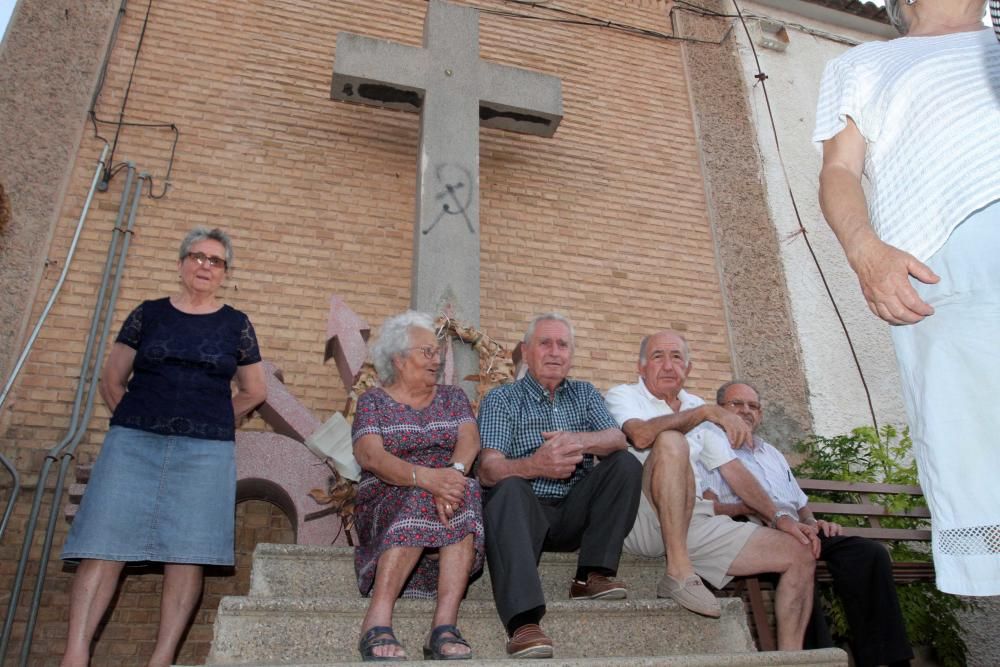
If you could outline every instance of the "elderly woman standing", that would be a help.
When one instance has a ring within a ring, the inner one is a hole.
[[[1000,45],[983,22],[984,0],[889,0],[885,8],[904,37],[885,42],[859,45],[828,64],[821,87],[814,140],[823,145],[820,197],[824,214],[840,242],[872,312],[894,326],[892,330],[922,487],[930,504],[937,585],[944,592],[972,595],[1000,595],[1000,487],[996,481],[1000,413],[995,404],[1000,391],[1000,273],[996,267],[1000,249]],[[863,173],[872,185],[867,203],[861,180]]]
[[[63,550],[62,559],[80,561],[71,592],[69,632],[62,667],[87,666],[92,637],[115,592],[125,562],[149,561],[165,563],[159,630],[149,666],[169,666],[201,593],[204,565],[232,565],[234,561],[235,423],[265,399],[265,380],[254,330],[247,315],[219,301],[216,294],[233,261],[231,239],[220,229],[195,228],[182,241],[177,266],[181,289],[171,297],[142,302],[127,318],[101,373],[100,395],[112,411],[111,424]],[[230,385],[234,376],[238,391],[234,396]]]
[[[360,593],[373,597],[362,624],[359,650],[364,660],[404,660],[406,655],[392,631],[392,612],[397,597],[438,598],[431,631],[423,655],[435,659],[470,659],[472,650],[456,628],[458,609],[470,576],[483,567],[484,535],[479,484],[466,476],[481,448],[477,427],[467,398],[458,387],[437,384],[442,354],[430,316],[411,311],[385,320],[371,355],[383,387],[367,391],[359,400],[353,426],[354,454],[364,471],[358,487],[355,525],[361,542],[355,553]]]

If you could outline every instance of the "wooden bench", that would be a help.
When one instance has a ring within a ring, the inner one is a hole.
[[[843,534],[873,539],[888,544],[901,541],[915,543],[915,549],[930,549],[931,532],[928,526],[930,515],[927,507],[915,507],[898,511],[887,508],[877,498],[898,495],[923,496],[919,486],[806,479],[798,479],[799,486],[809,495],[816,493],[833,493],[844,494],[848,497],[840,502],[810,502],[809,507],[818,518],[840,523],[847,518],[862,518],[864,526],[843,526]],[[772,588],[770,582],[756,577],[744,577],[736,579],[731,589],[733,593],[743,597],[748,607],[748,614],[761,651],[774,651],[777,647],[773,618],[765,602],[764,589]],[[894,581],[899,584],[934,581],[934,564],[929,561],[894,561],[892,567]],[[897,518],[917,519],[921,525],[913,528],[888,527],[883,525],[883,520]],[[817,582],[833,581],[825,563],[821,561],[817,563]]]

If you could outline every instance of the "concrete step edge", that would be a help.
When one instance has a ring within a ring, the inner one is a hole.
[[[594,657],[584,658],[553,658],[539,664],[548,667],[669,667],[848,667],[848,656],[843,650],[834,648],[805,651],[754,653],[695,654],[680,656]],[[230,663],[229,667],[330,667],[358,663],[358,659],[345,660],[317,661],[281,663],[269,662]],[[463,661],[459,664],[471,667],[510,667],[513,663],[508,659],[481,659]],[[397,664],[423,663],[423,660],[409,660]]]
[[[217,615],[233,613],[271,613],[275,612],[290,613],[364,613],[371,601],[367,598],[314,597],[310,598],[286,597],[260,597],[226,596],[221,599]],[[682,611],[679,605],[671,599],[648,599],[639,598],[622,600],[566,600],[546,601],[547,613],[571,612],[578,613],[603,613],[609,611],[621,612]],[[399,599],[394,610],[398,613],[425,613],[434,609],[435,601],[431,600]],[[495,616],[497,609],[491,600],[467,600],[462,603],[461,614],[465,616],[488,614]],[[718,598],[724,614],[744,615],[744,608],[740,598]]]

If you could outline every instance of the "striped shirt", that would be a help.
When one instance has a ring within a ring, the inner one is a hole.
[[[743,447],[733,450],[736,456],[759,482],[779,509],[790,511],[797,515],[799,510],[806,506],[808,499],[797,483],[783,454],[765,441],[755,436],[753,450]],[[713,490],[719,498],[719,502],[726,504],[738,503],[742,500],[731,488],[717,469],[710,471],[703,468],[697,471],[702,480],[703,488]]]
[[[600,393],[588,382],[566,379],[556,389],[554,398],[528,373],[518,381],[495,388],[485,396],[480,407],[478,420],[482,447],[500,451],[507,459],[521,459],[532,455],[543,443],[542,433],[556,431],[579,432],[593,432],[609,429],[617,429],[617,425],[606,409]],[[594,466],[594,455],[586,454],[574,473],[567,479],[537,478],[530,481],[537,497],[558,499],[566,496],[574,484],[584,477]]]
[[[1000,45],[988,29],[937,36],[902,37],[890,41],[867,43],[853,48],[827,64],[820,88],[813,142],[829,140],[846,127],[846,118],[851,117],[867,143],[864,172],[870,184],[869,211],[873,228],[882,240],[925,261],[943,245],[954,228],[972,213],[1000,199]]]
[[[989,10],[996,35],[998,40],[1000,40],[1000,0],[989,0]]]

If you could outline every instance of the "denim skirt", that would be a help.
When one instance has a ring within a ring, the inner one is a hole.
[[[162,435],[113,425],[108,432],[86,488],[79,510],[73,522],[61,556],[65,560],[96,559],[129,562],[144,561],[231,566],[234,562],[234,526],[236,477],[234,442]]]

